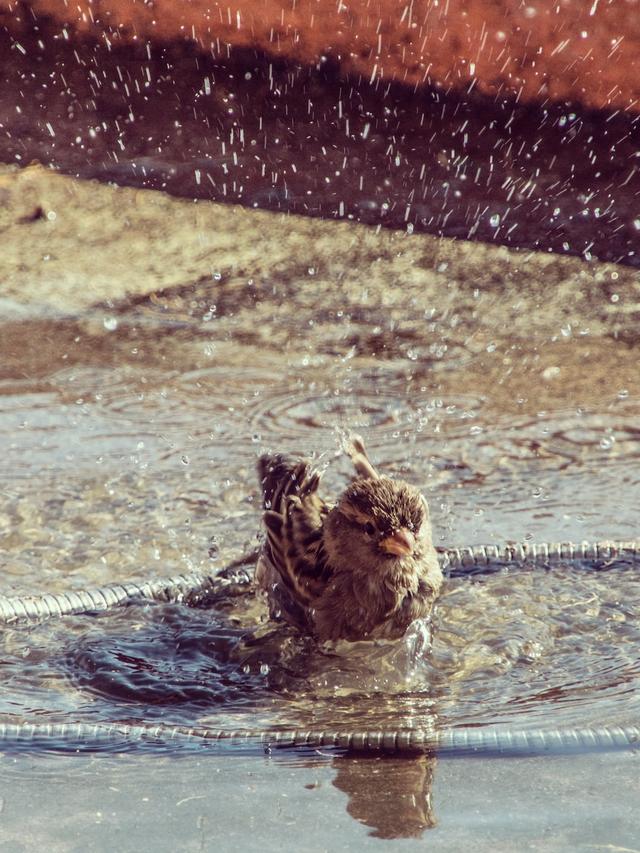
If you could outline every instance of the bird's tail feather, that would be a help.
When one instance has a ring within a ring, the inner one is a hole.
[[[351,434],[344,440],[343,445],[344,452],[350,457],[359,477],[367,479],[376,479],[380,476],[369,459],[364,442],[361,436],[357,434]]]

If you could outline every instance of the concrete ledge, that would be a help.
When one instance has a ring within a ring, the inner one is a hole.
[[[62,37],[93,37],[113,43],[189,40],[220,58],[232,46],[249,47],[309,64],[320,62],[326,57],[338,62],[345,73],[365,75],[367,79],[395,79],[412,85],[435,84],[444,88],[474,88],[493,95],[511,95],[523,100],[575,100],[591,107],[637,111],[640,99],[640,0],[619,0],[615,4],[601,0],[441,0],[407,0],[406,4],[385,0],[288,0],[235,0],[231,4],[197,0],[73,0],[32,0],[25,2],[0,0],[0,23],[17,39],[43,16],[58,23]]]

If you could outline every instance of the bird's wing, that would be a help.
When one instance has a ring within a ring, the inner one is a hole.
[[[323,524],[329,508],[318,493],[320,474],[306,462],[294,462],[283,456],[262,457],[259,464],[266,510],[263,517],[267,533],[266,551],[270,562],[276,569],[283,583],[295,601],[305,606],[311,605],[324,589],[331,573],[327,563],[322,540]]]
[[[367,479],[378,479],[380,476],[370,461],[362,437],[356,434],[351,434],[343,443],[343,450],[351,459],[359,477]]]
[[[297,600],[282,580],[282,574],[272,561],[270,549],[266,548],[261,551],[256,567],[255,578],[259,588],[267,592],[271,618],[282,619],[304,631],[312,631],[310,609]]]

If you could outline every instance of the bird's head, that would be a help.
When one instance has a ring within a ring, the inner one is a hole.
[[[384,477],[374,479],[359,479],[347,488],[332,513],[328,530],[331,540],[324,545],[334,552],[333,557],[355,564],[384,569],[420,554],[431,535],[427,503],[419,491],[409,484]]]

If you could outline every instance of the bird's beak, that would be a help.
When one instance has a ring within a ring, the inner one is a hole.
[[[415,542],[415,538],[411,532],[405,528],[401,528],[380,541],[379,545],[386,553],[398,556],[405,556],[413,553]]]

